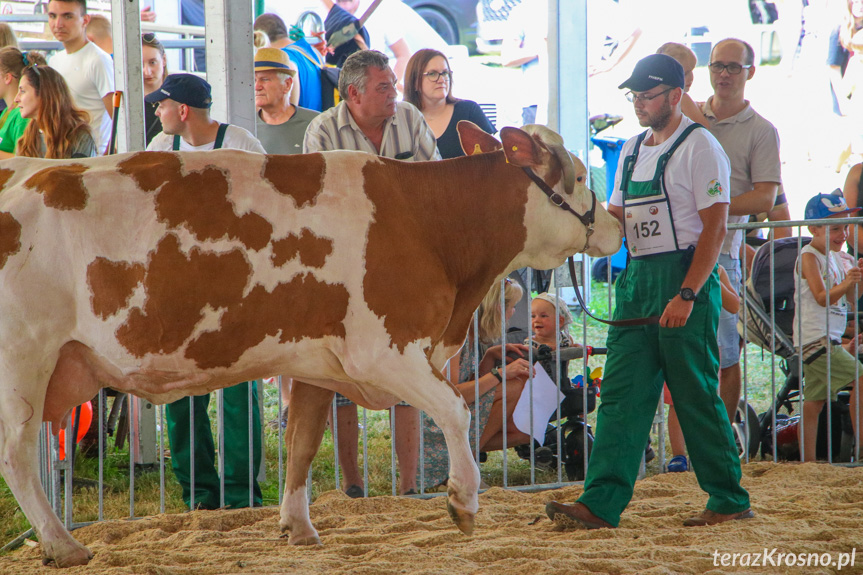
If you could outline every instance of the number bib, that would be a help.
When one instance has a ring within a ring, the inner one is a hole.
[[[624,213],[624,223],[627,243],[633,257],[645,256],[674,251],[678,250],[667,198],[661,196],[654,200],[638,202],[626,202]]]
[[[665,186],[664,177],[665,167],[674,152],[692,131],[702,126],[698,124],[689,125],[667,151],[658,158],[653,180],[647,181],[633,181],[632,177],[642,143],[648,132],[641,133],[636,141],[632,155],[627,156],[624,161],[621,185],[624,217],[624,227],[628,249],[633,258],[678,251],[679,247],[677,242],[670,203]]]

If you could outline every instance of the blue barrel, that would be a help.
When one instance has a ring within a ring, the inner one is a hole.
[[[601,149],[603,160],[606,165],[606,198],[610,198],[614,189],[615,176],[618,166],[622,148],[626,140],[622,138],[614,137],[600,137],[596,136],[591,138],[591,142]]]

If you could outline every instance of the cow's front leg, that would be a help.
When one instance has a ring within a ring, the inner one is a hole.
[[[311,523],[308,509],[309,503],[307,492],[308,471],[320,445],[326,425],[328,411],[335,392],[314,386],[295,379],[292,384],[285,438],[288,454],[285,491],[280,511],[280,526],[283,532],[290,531],[290,544],[311,545],[321,543],[317,532]]]
[[[72,537],[59,520],[50,505],[40,483],[38,471],[39,460],[37,442],[44,398],[37,399],[31,396],[26,398],[14,393],[15,387],[10,385],[0,396],[0,471],[28,520],[37,533],[42,546],[43,563],[47,564],[52,562],[59,567],[68,567],[87,564],[93,556],[91,552]]]
[[[412,380],[403,378],[412,382],[410,386],[405,386],[403,380],[398,388],[403,399],[415,407],[421,409],[434,420],[444,433],[450,462],[449,478],[447,482],[448,510],[451,517],[458,528],[466,534],[472,534],[478,505],[477,492],[480,478],[479,473],[470,449],[468,434],[470,422],[470,411],[463,398],[438,370],[426,363],[423,375]]]

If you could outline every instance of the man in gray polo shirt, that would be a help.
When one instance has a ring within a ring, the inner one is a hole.
[[[731,162],[731,183],[728,223],[745,222],[749,215],[770,211],[773,207],[780,182],[779,136],[773,125],[753,110],[744,96],[745,84],[755,75],[754,52],[750,45],[738,39],[724,39],[713,47],[709,68],[714,94],[705,103],[702,111],[709,121],[708,129],[722,145]],[[720,367],[720,394],[732,421],[739,401],[741,388],[740,351],[740,338],[737,331],[737,315],[722,310],[719,323]],[[728,230],[718,261],[726,270],[733,285],[740,289],[740,252],[743,236],[742,230]]]
[[[299,154],[303,152],[303,141],[308,124],[317,116],[318,112],[290,104],[290,100],[295,72],[290,66],[289,58],[283,50],[272,48],[261,48],[255,55],[255,81],[254,85],[255,95],[257,137],[269,154]]]
[[[364,50],[351,54],[343,64],[339,81],[340,103],[317,116],[310,124],[304,140],[304,153],[334,150],[354,150],[405,161],[425,161],[441,159],[433,132],[418,109],[409,103],[397,101],[396,78],[385,55],[378,51]],[[419,450],[419,411],[405,404],[398,404],[395,409],[395,447],[398,458],[400,493],[405,494],[415,493]],[[339,460],[347,487],[345,491],[350,497],[362,497],[364,493],[363,481],[358,468],[358,418],[356,405],[339,395],[337,399],[337,415]]]

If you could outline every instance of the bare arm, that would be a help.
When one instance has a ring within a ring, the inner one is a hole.
[[[731,198],[731,203],[729,207],[729,215],[747,215],[768,212],[773,209],[779,184],[775,182],[758,182],[753,185],[753,189],[738,196]]]
[[[722,308],[732,314],[736,314],[739,310],[740,306],[740,299],[738,294],[731,284],[730,279],[725,269],[720,266],[718,268],[721,290]]]
[[[728,212],[728,204],[718,203],[698,211],[703,225],[703,229],[693,255],[692,262],[680,288],[687,287],[698,293],[715,267],[719,252],[726,233],[726,223]],[[668,303],[660,319],[660,327],[684,327],[693,308],[693,302],[684,301],[678,294]]]
[[[810,253],[803,253],[801,257],[801,271],[803,279],[807,281],[816,303],[823,307],[836,303],[844,296],[848,295],[853,296],[854,285],[859,285],[863,276],[859,267],[853,267],[846,273],[846,277],[838,284],[832,286],[829,292],[829,303],[828,299],[828,293],[821,274],[815,255]],[[860,259],[858,266],[863,263]]]
[[[843,194],[849,207],[855,207],[859,205],[858,188],[863,170],[863,163],[858,163],[851,168],[848,173],[843,188]]]
[[[689,119],[706,127],[710,125],[708,120],[696,102],[691,97],[688,93],[684,93],[681,100],[681,110]]]
[[[114,91],[105,95],[102,99],[104,105],[109,116],[109,117],[113,118],[113,110],[114,112],[113,103],[113,99]]]

